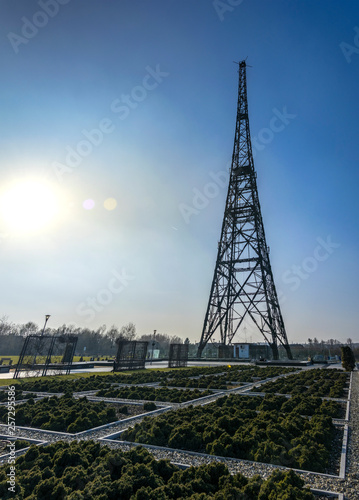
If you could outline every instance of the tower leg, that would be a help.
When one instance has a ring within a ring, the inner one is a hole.
[[[197,357],[200,358],[202,357],[202,353],[204,348],[204,344],[203,346],[201,342],[200,344],[197,351]]]
[[[290,360],[294,359],[293,358],[290,348],[288,344],[284,344],[284,348],[285,348],[287,354],[287,358]]]
[[[272,350],[273,360],[278,360],[279,358],[279,353],[277,344],[274,342],[270,344],[270,346]]]

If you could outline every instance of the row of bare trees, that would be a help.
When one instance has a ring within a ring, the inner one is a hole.
[[[117,348],[116,345],[116,340],[120,338],[128,340],[150,341],[154,348],[160,350],[160,356],[166,355],[169,349],[170,343],[183,343],[183,340],[177,335],[172,336],[156,332],[147,334],[137,335],[135,324],[131,322],[120,328],[114,325],[107,329],[105,324],[95,330],[84,327],[77,327],[73,325],[63,325],[57,328],[53,328],[47,327],[44,333],[48,335],[55,335],[71,333],[78,336],[77,354],[81,355],[100,356],[115,356]],[[36,334],[41,332],[42,328],[32,322],[21,324],[10,323],[5,315],[0,320],[0,356],[19,354],[19,345],[22,345],[22,338],[31,334]],[[11,345],[11,350],[16,352],[7,352]]]
[[[312,338],[308,338],[307,343],[300,344],[296,344],[291,346],[292,352],[295,358],[303,359],[305,357],[309,357],[322,356],[326,359],[336,356],[341,357],[341,347],[345,345],[349,346],[357,358],[359,358],[359,343],[353,342],[352,338],[348,338],[345,343],[336,339],[318,340],[316,337]]]
[[[343,345],[343,342],[341,342],[335,339],[323,340],[319,341],[316,337],[312,338],[314,339],[308,338],[308,343],[310,346],[314,346],[316,347],[321,346],[325,346],[329,345],[333,347],[337,345]],[[353,343],[352,339],[348,338],[346,342],[346,344],[352,347]]]

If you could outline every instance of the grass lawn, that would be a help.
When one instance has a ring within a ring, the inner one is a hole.
[[[19,356],[5,355],[0,355],[0,361],[3,358],[8,359],[6,358],[10,358],[12,361],[12,365],[16,364],[18,362]],[[8,361],[6,361],[1,364],[7,365],[8,363]]]
[[[19,383],[22,381],[34,381],[39,379],[39,378],[43,379],[68,380],[74,380],[80,378],[88,378],[95,375],[106,377],[115,373],[107,371],[106,372],[86,373],[72,373],[68,375],[52,375],[44,377],[29,377],[17,379],[0,379],[0,386],[14,385]],[[168,372],[173,371],[176,369],[168,368],[159,368],[154,371]],[[131,376],[132,371],[125,371],[121,372],[116,372],[116,374],[126,375]],[[136,373],[148,373],[149,370],[145,369],[133,371]],[[189,370],[194,367],[188,367]]]

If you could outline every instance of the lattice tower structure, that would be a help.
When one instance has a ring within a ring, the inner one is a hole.
[[[228,191],[212,285],[198,352],[199,358],[208,341],[213,340],[214,335],[219,333],[221,344],[230,345],[236,335],[244,325],[244,320],[250,318],[268,343],[272,349],[273,359],[279,359],[278,343],[282,344],[285,349],[288,359],[292,357],[280,308],[269,257],[269,247],[267,246],[257,187],[257,176],[254,166],[249,124],[246,75],[246,62],[239,62],[239,80],[236,125]]]

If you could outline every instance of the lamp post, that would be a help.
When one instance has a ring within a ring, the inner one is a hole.
[[[45,314],[45,321],[44,325],[41,335],[42,337],[45,331],[46,325],[50,317],[51,316],[47,314],[46,316]]]
[[[156,330],[154,330],[153,337],[152,345],[151,358],[151,362],[150,364],[152,365],[154,350],[155,344],[155,340]]]
[[[43,336],[47,322],[50,317],[50,315],[45,315],[45,321],[44,326],[41,333],[41,336]],[[37,343],[37,350],[41,349],[42,341],[38,340],[37,339],[36,345]],[[39,355],[39,352],[38,351],[36,355],[36,352],[34,356],[33,365],[37,364],[36,363],[36,358],[38,353]]]

